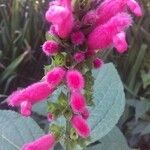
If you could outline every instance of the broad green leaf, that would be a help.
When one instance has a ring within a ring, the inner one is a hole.
[[[88,122],[91,127],[91,142],[94,142],[100,139],[107,134],[108,134],[108,132],[112,130],[112,129],[117,123],[124,110],[125,104],[125,97],[122,83],[118,74],[113,64],[110,63],[105,65],[101,68],[99,70],[93,71],[93,74],[95,78],[94,85],[94,93],[93,95],[94,99],[95,107],[92,107],[90,111],[90,117],[88,121]]]
[[[124,136],[119,129],[120,128],[114,127],[107,135],[100,140],[99,139],[100,143],[99,144],[92,146],[89,147],[85,150],[129,150],[129,148],[127,144],[126,140]]]
[[[44,133],[36,123],[34,120],[29,117],[27,118],[22,117],[22,116],[17,113],[13,111],[0,110],[0,150],[19,150],[22,146],[24,144],[32,141],[38,138],[44,134]]]

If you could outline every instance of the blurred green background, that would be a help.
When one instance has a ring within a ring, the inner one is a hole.
[[[44,19],[44,13],[47,7],[48,0],[0,0],[0,109],[8,108],[6,104],[5,104],[4,100],[11,92],[15,90],[19,87],[23,87],[32,83],[38,80],[42,77],[43,73],[43,65],[48,63],[48,59],[41,53],[41,47],[42,43],[45,39],[45,33],[48,28]],[[123,82],[125,88],[126,98],[127,105],[124,114],[120,120],[118,125],[126,137],[130,147],[142,150],[150,150],[150,0],[140,0],[144,11],[144,16],[141,18],[134,18],[135,20],[134,26],[128,31],[128,38],[129,48],[128,52],[123,55],[119,55],[111,50],[103,53],[102,56],[106,62],[112,61],[116,66],[119,72]]]

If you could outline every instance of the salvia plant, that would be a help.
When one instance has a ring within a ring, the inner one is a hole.
[[[42,48],[43,53],[52,60],[50,65],[45,66],[45,75],[40,81],[20,90],[13,92],[8,98],[8,102],[11,107],[20,107],[20,112],[23,116],[27,117],[31,116],[33,105],[42,101],[48,99],[47,106],[48,109],[47,118],[49,122],[49,132],[46,134],[32,141],[28,140],[29,143],[20,145],[21,150],[46,150],[53,149],[54,145],[59,142],[65,150],[78,150],[83,149],[90,144],[99,140],[109,132],[115,125],[118,121],[124,109],[124,96],[123,87],[116,71],[112,64],[104,64],[103,60],[99,57],[101,52],[112,47],[119,53],[123,53],[128,50],[128,45],[126,41],[126,31],[133,23],[133,19],[129,13],[132,13],[139,17],[142,16],[142,11],[138,3],[134,0],[73,0],[56,0],[50,2],[47,10],[45,14],[45,18],[50,25],[50,29],[46,34],[46,41],[43,43]]]

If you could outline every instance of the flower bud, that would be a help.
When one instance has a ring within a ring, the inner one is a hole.
[[[77,70],[70,70],[67,72],[67,76],[66,74],[68,88],[72,91],[76,90],[80,90],[84,88],[84,79],[81,73]]]
[[[81,31],[77,31],[77,32],[72,33],[71,38],[72,43],[76,45],[80,45],[83,44],[84,40],[85,40],[85,36],[84,35]]]
[[[77,54],[76,52],[74,56],[73,56],[75,61],[78,63],[79,63],[85,60],[85,53],[83,52],[77,52]]]
[[[44,53],[48,56],[52,56],[57,54],[59,50],[59,44],[57,42],[50,40],[48,41],[47,41],[43,44],[42,49]]]
[[[76,131],[82,138],[86,138],[90,136],[90,128],[87,123],[86,120],[84,120],[81,116],[77,115],[76,115],[72,117],[71,122],[72,126]]]
[[[96,70],[97,69],[101,67],[104,63],[102,59],[96,58],[95,60],[94,58],[93,65]]]

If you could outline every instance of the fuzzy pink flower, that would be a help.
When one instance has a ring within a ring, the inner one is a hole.
[[[72,126],[76,131],[82,138],[86,138],[90,136],[90,128],[87,123],[86,120],[84,120],[81,116],[77,115],[76,115],[72,117],[71,122]]]
[[[31,114],[32,106],[31,102],[25,101],[21,103],[21,114],[26,117],[30,116]]]
[[[138,3],[134,0],[128,0],[127,3],[127,4],[130,9],[136,16],[141,17],[142,16],[142,12],[141,8]]]
[[[88,119],[90,115],[89,111],[87,107],[85,107],[81,113],[81,115],[86,121]]]
[[[47,41],[43,44],[42,49],[44,53],[48,56],[52,56],[57,54],[59,50],[59,44],[57,42],[50,40],[48,41]]]
[[[67,73],[66,77],[67,81],[68,88],[72,91],[76,90],[80,90],[84,88],[84,79],[81,73],[77,70],[69,70]]]
[[[102,59],[98,58],[96,58],[95,60],[94,58],[93,65],[95,69],[97,69],[101,67],[104,63]]]
[[[106,24],[97,26],[93,31],[89,34],[87,43],[88,45],[88,49],[95,50],[107,48],[113,44],[113,38],[116,34],[121,32],[128,28],[132,23],[132,19],[131,16],[126,13],[120,13],[110,19]]]
[[[96,11],[97,11],[97,14],[99,17],[97,21],[97,24],[103,24],[107,22],[107,21],[119,13],[126,12],[127,12],[127,5],[128,5],[132,12],[136,14],[134,15],[141,16],[142,14],[142,12],[140,7],[138,3],[134,0],[104,0],[100,6],[99,4],[99,6]]]
[[[75,53],[73,57],[76,62],[79,63],[85,60],[85,53],[81,51],[76,53]]]
[[[74,21],[73,17],[72,10],[71,0],[59,0],[58,2],[57,0],[55,4],[55,1],[51,4],[45,15],[46,19],[50,22],[55,26],[55,30],[60,37],[63,38],[67,38],[71,32],[73,27],[73,19]]]
[[[97,21],[98,17],[99,18],[95,10],[92,10],[88,12],[87,13],[82,19],[82,24],[85,25],[94,25]]]
[[[48,135],[45,135],[34,141],[30,143],[24,145],[21,149],[22,150],[50,150],[51,149],[52,150],[55,143],[55,139],[54,135],[50,134],[46,134]]]
[[[72,43],[76,45],[80,45],[83,44],[83,43],[85,39],[85,37],[83,33],[84,32],[78,31],[71,34],[71,39]]]
[[[55,88],[57,86],[61,83],[64,77],[66,72],[64,68],[60,67],[57,67],[53,69],[48,72],[45,77],[47,82],[48,82],[50,86]]]
[[[24,89],[14,92],[8,97],[8,101],[9,105],[14,106],[19,106],[22,102],[27,101],[31,103],[32,104],[34,104],[48,97],[54,90],[55,89],[51,88],[47,82],[39,82],[35,83],[31,85]]]
[[[84,96],[79,92],[72,92],[70,99],[70,105],[74,113],[79,113],[83,111],[85,109],[86,105],[86,101]]]
[[[113,38],[113,42],[114,46],[119,53],[122,53],[126,51],[128,47],[128,45],[126,41],[126,33],[125,32],[121,32],[119,33],[115,36]]]
[[[48,33],[53,35],[57,35],[55,28],[55,26],[53,25],[51,25],[49,30]]]

